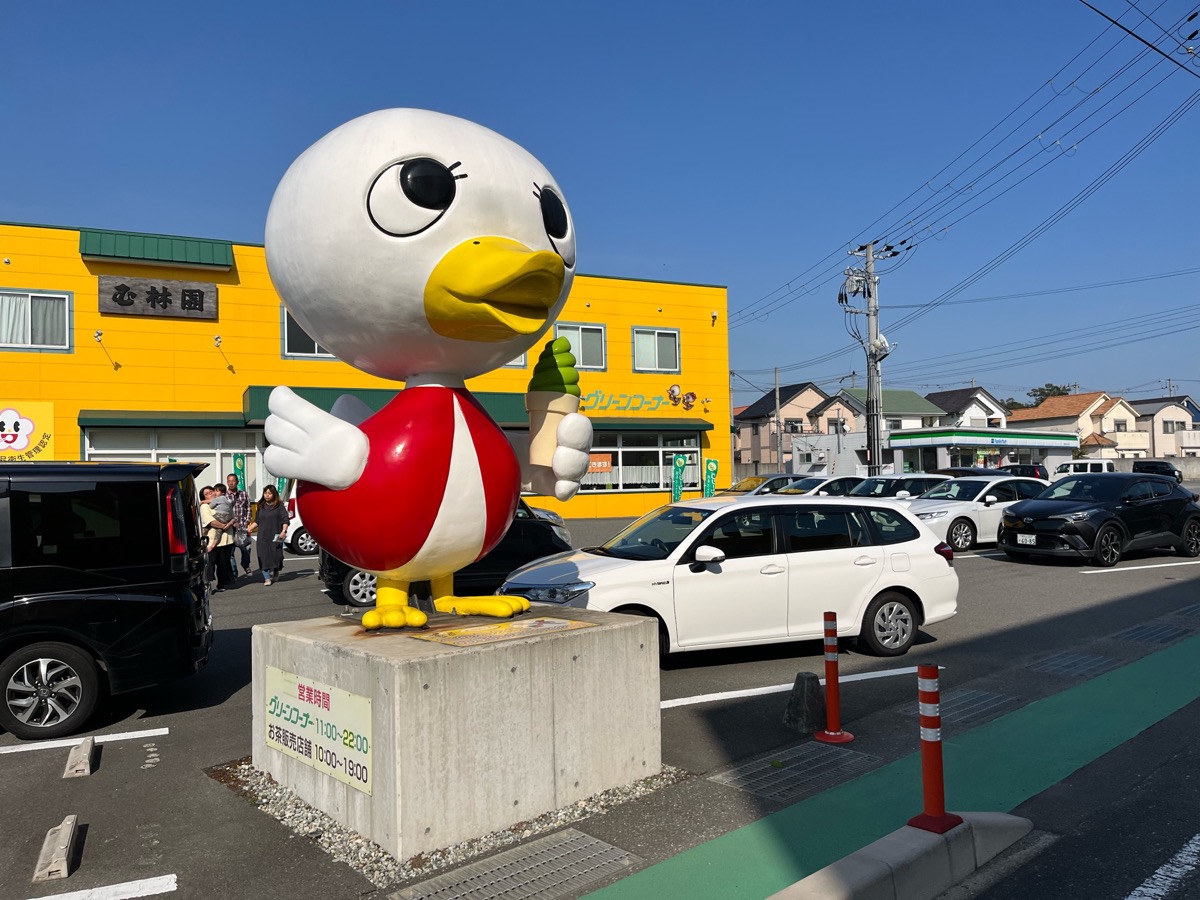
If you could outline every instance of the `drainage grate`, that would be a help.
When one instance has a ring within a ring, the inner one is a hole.
[[[1165,644],[1189,633],[1186,629],[1164,624],[1146,623],[1126,630],[1112,636],[1114,640],[1131,641],[1156,644]]]
[[[566,829],[392,893],[388,900],[481,900],[498,897],[526,900],[546,900],[578,896],[586,887],[632,866],[641,860],[631,854],[574,829]]]
[[[1046,658],[1028,667],[1032,671],[1045,673],[1069,675],[1084,678],[1092,677],[1116,667],[1120,662],[1108,657],[1068,652],[1062,652]]]
[[[998,711],[1017,702],[1014,697],[982,691],[960,688],[941,692],[940,713],[943,725],[950,724],[973,725],[991,717]],[[900,707],[898,711],[915,718],[918,714],[918,705],[915,700]]]
[[[857,776],[880,761],[879,758],[842,748],[814,742],[805,744],[774,757],[758,760],[712,776],[710,780],[744,790],[771,800],[785,802],[816,793]]]
[[[1200,618],[1200,602],[1176,611],[1175,610],[1175,615],[1193,618]]]

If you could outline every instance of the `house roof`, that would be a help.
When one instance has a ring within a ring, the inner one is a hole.
[[[1098,401],[1109,396],[1104,391],[1049,397],[1036,407],[1014,410],[1008,417],[1009,422],[1060,418],[1075,418],[1083,413]]]
[[[955,415],[964,412],[976,397],[984,397],[992,405],[998,408],[1003,414],[1007,415],[1008,411],[1005,405],[983,388],[979,386],[926,394],[925,399],[944,410],[948,414]]]
[[[1113,447],[1117,445],[1116,441],[1100,434],[1094,433],[1080,440],[1080,447]]]
[[[1114,398],[1111,398],[1095,410],[1092,414],[1094,416],[1102,416],[1108,412],[1119,403],[1122,402],[1122,398],[1118,397]]]
[[[1196,404],[1191,398],[1186,396],[1151,398],[1127,401],[1140,416],[1147,415],[1154,415],[1167,406],[1178,406],[1188,410],[1190,414],[1194,415],[1191,411],[1195,408]]]
[[[734,417],[736,421],[747,421],[757,419],[765,419],[773,417],[776,408],[775,391],[772,389],[757,400],[747,406],[740,412],[735,412]],[[781,407],[808,389],[815,390],[823,400],[829,396],[814,383],[806,382],[789,385],[780,385],[779,390],[779,403]]]
[[[882,411],[883,415],[905,415],[939,416],[946,414],[946,410],[913,391],[905,390],[886,390],[882,390]],[[840,392],[852,398],[865,411],[867,396],[866,389],[853,389],[844,389]]]

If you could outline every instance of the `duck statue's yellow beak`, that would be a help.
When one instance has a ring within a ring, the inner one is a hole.
[[[544,327],[550,311],[558,300],[565,276],[564,261],[558,254],[550,251],[535,251],[514,240],[498,237],[477,237],[463,242],[449,251],[435,266],[424,289],[424,305],[427,318],[434,331],[443,337],[482,342],[501,342],[520,335],[534,334]]]

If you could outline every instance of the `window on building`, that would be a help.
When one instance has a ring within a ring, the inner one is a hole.
[[[680,372],[679,331],[673,329],[635,328],[633,330],[633,369],[639,372],[657,372],[676,373]]]
[[[672,482],[675,455],[685,456],[683,479],[684,489],[694,491],[700,489],[700,437],[696,432],[646,432],[597,432],[594,437],[589,469],[581,485],[581,491],[629,491],[670,490]]]
[[[284,351],[284,356],[294,356],[328,358],[336,358],[335,356],[311,338],[285,308]]]
[[[605,340],[605,329],[603,325],[560,324],[556,325],[556,337],[564,337],[569,340],[579,369],[606,369]]]
[[[1162,424],[1163,426],[1163,434],[1171,434],[1175,433],[1176,429],[1176,423],[1173,421],[1168,421],[1164,420]]]
[[[886,419],[886,428],[889,430],[902,430],[902,419]]]
[[[0,292],[0,347],[38,349],[68,349],[68,336],[69,296],[64,294]]]
[[[1114,432],[1127,432],[1128,428],[1128,420],[1114,420]]]
[[[505,367],[524,368],[526,367],[526,354],[524,353],[505,364]]]
[[[826,418],[826,431],[830,434],[845,433],[845,420],[840,418]]]

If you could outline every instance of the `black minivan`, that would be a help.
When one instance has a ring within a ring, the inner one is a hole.
[[[82,730],[103,696],[143,688],[200,671],[207,663],[212,633],[195,478],[205,463],[0,462],[0,692],[0,727],[22,739],[54,738]]]

